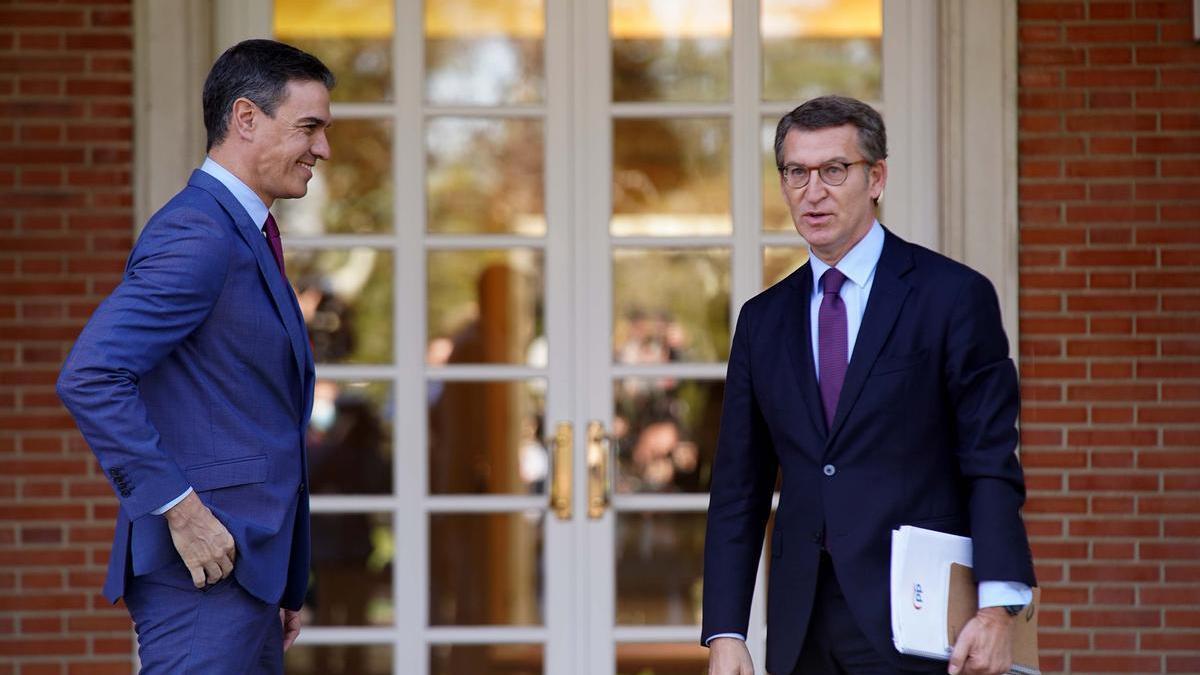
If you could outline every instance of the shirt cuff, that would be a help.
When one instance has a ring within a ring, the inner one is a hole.
[[[998,606],[1018,605],[1023,606],[1028,605],[1032,600],[1033,596],[1032,589],[1024,583],[1009,581],[993,581],[981,581],[978,586],[978,604],[979,608]]]
[[[744,642],[747,638],[743,635],[738,633],[718,633],[707,638],[704,642],[705,646],[709,645],[715,639],[723,637],[728,637],[735,638]]]
[[[174,499],[168,502],[159,508],[151,512],[154,515],[162,515],[167,511],[179,503],[194,491],[190,486],[184,492]]]

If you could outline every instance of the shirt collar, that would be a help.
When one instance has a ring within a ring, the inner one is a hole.
[[[269,211],[267,207],[252,189],[233,174],[210,157],[206,158],[200,169],[222,183],[233,195],[260,230],[264,227]]]
[[[867,234],[835,265],[850,281],[863,288],[871,276],[881,256],[885,239],[883,228],[876,219]],[[831,267],[814,254],[809,247],[809,257],[813,278],[813,293],[820,294],[819,285],[821,276]]]

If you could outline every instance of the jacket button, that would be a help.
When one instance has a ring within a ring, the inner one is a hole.
[[[829,476],[833,476],[836,472],[836,468],[831,464],[826,464],[823,468],[824,475]]]
[[[122,490],[119,494],[123,497],[129,497],[131,493],[129,490]]]

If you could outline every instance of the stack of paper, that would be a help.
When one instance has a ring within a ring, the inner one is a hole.
[[[959,631],[976,612],[977,592],[970,570],[972,563],[972,544],[970,538],[909,526],[893,531],[891,575],[891,616],[894,645],[901,653],[947,661]],[[1021,675],[1039,675],[1036,641],[1037,588],[1035,597],[1026,612],[1018,617],[1014,641],[1014,665],[1009,672]]]

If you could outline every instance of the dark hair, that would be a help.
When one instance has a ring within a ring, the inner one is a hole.
[[[866,160],[872,164],[887,157],[886,130],[881,116],[874,108],[854,98],[832,95],[810,99],[782,117],[777,125],[774,148],[777,166],[782,166],[783,143],[788,132],[793,128],[805,130],[815,130],[852,124],[858,129],[858,145]]]
[[[223,142],[227,134],[233,103],[239,98],[247,98],[272,117],[285,96],[287,84],[292,81],[318,81],[331,90],[335,85],[335,78],[329,69],[316,57],[285,43],[264,39],[250,39],[231,46],[215,61],[205,81],[202,98],[204,119],[207,135],[207,151]]]

